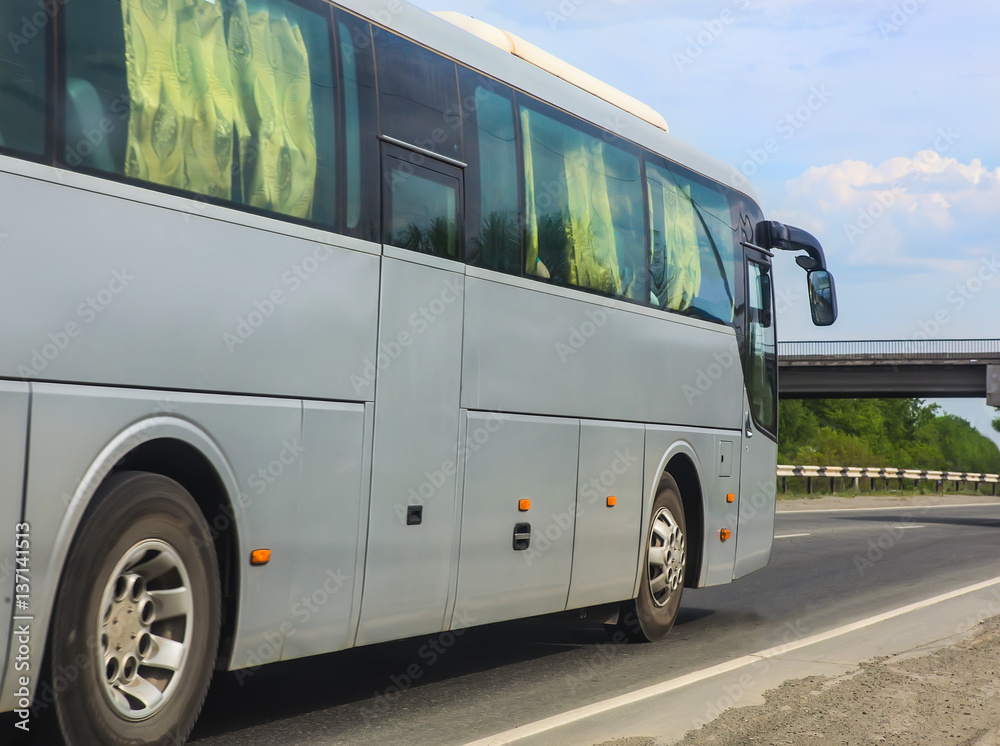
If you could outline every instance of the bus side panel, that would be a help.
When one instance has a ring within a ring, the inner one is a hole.
[[[458,586],[452,628],[461,628],[565,610],[572,566],[580,424],[579,420],[476,413],[468,413],[467,449]],[[530,543],[520,548],[515,545],[516,526],[529,525]],[[520,500],[530,500],[530,509],[521,510]]]
[[[443,631],[449,598],[453,537],[459,511],[457,492],[459,413],[464,281],[464,266],[453,263],[455,271],[419,264],[420,256],[413,254],[413,261],[384,256],[381,295],[379,354],[369,525],[361,619],[356,642],[360,645]],[[421,516],[408,516],[409,507],[422,511]]]
[[[31,642],[32,684],[36,683],[58,582],[85,503],[118,457],[147,441],[166,437],[188,441],[206,455],[223,480],[234,504],[230,510],[224,495],[218,496],[218,514],[208,517],[209,523],[224,527],[234,519],[239,533],[239,561],[248,563],[250,548],[265,547],[274,550],[271,564],[258,568],[238,567],[241,603],[234,650],[234,668],[279,659],[281,653],[268,638],[290,614],[287,604],[292,569],[300,551],[294,523],[287,520],[289,508],[300,495],[302,402],[46,384],[33,385],[31,416],[32,446],[29,457],[25,516],[32,529]],[[97,463],[103,449],[118,441],[116,453],[109,463]],[[74,501],[77,492],[85,501]]]
[[[738,502],[728,502],[728,494],[737,495],[740,475],[738,456],[739,432],[702,430],[696,431],[649,425],[646,429],[645,502],[642,534],[644,538],[648,532],[652,503],[664,468],[675,456],[684,455],[693,462],[699,480],[704,517],[701,572],[696,581],[697,588],[731,582],[737,544],[734,538],[724,542],[720,539],[720,530],[726,528],[736,533]],[[736,455],[726,464],[722,457],[723,451]]]
[[[640,543],[639,538],[643,507],[644,426],[584,421],[581,427],[579,474],[575,509],[576,529],[573,551],[572,582],[567,608],[578,608],[631,598]],[[607,500],[615,496],[615,505],[610,507]]]
[[[743,382],[733,330],[720,325],[694,324],[683,320],[602,306],[595,295],[593,302],[471,276],[468,282],[462,406],[469,409],[524,412],[559,416],[732,429],[740,429]]]
[[[199,208],[240,221],[248,217],[232,211],[75,174],[65,175],[72,181],[181,207],[175,210],[0,172],[5,238],[0,293],[7,309],[18,309],[17,323],[4,325],[0,347],[0,377],[79,383],[351,401],[372,400],[374,388],[366,382],[365,361],[375,361],[379,260],[377,256],[198,215]],[[328,234],[255,218],[259,223],[336,241]]]
[[[352,645],[354,636],[352,624],[354,590],[361,580],[355,576],[361,518],[365,413],[363,406],[306,402],[304,406],[302,471],[298,499],[287,507],[287,520],[294,525],[294,533],[298,543],[298,555],[292,568],[287,607],[290,613],[279,630],[279,636],[284,639],[283,660],[340,650]]]
[[[15,587],[15,570],[18,566],[15,544],[16,525],[20,522],[23,492],[23,479],[28,421],[28,409],[30,390],[28,384],[0,381],[0,662],[4,661],[8,653],[12,659],[16,656],[17,644],[9,637],[11,616],[30,612],[12,611]],[[0,668],[0,692],[14,691],[17,687],[4,685],[4,678]],[[10,700],[10,694],[0,698],[0,703]],[[27,576],[34,574],[29,563]]]

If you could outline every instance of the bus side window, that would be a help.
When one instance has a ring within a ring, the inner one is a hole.
[[[369,24],[350,14],[337,10],[336,23],[341,95],[342,153],[340,192],[342,196],[343,232],[348,235],[376,242],[380,240],[379,230],[380,210],[378,130],[375,73],[372,34]]]
[[[466,158],[468,164],[465,181],[466,193],[467,260],[470,264],[511,274],[520,274],[522,241],[519,211],[519,156],[512,90],[503,84],[460,67],[462,107],[465,124]]]
[[[30,19],[40,8],[34,0],[4,0],[0,7],[0,147],[15,150],[28,155],[41,156],[45,153],[46,111],[46,62],[48,47],[46,30],[42,28],[30,39],[22,36],[21,31],[26,19]]]
[[[64,163],[70,167],[94,169],[216,199],[234,201],[264,211],[337,227],[336,173],[335,81],[327,16],[313,13],[287,0],[233,0],[227,3],[168,4],[165,13],[140,0],[116,2],[66,4],[67,77]]]
[[[461,108],[459,104],[456,64],[440,55],[392,33],[376,27],[373,31],[374,35],[380,109],[380,126],[382,134],[457,161],[463,161]]]
[[[728,197],[718,188],[704,183],[675,165],[647,156],[646,165],[648,204],[650,223],[650,301],[654,307],[727,324],[734,321],[736,264],[733,222]]]
[[[648,288],[646,272],[642,182],[639,155],[626,146],[608,142],[609,136],[540,104],[527,104],[519,99],[519,106],[526,196],[526,221],[525,274],[558,284],[595,291],[611,297],[647,302]]]

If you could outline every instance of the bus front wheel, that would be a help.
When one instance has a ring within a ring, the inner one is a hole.
[[[686,526],[683,505],[676,481],[668,474],[662,478],[651,512],[651,518],[644,547],[644,564],[638,598],[625,604],[620,615],[619,627],[634,642],[662,640],[670,632],[677,618],[684,584],[688,547]]]
[[[133,746],[184,742],[204,702],[214,666],[220,627],[220,588],[217,558],[210,530],[192,496],[179,483],[159,475],[127,471],[108,478],[72,545],[57,598],[51,645],[52,677],[64,686],[56,688],[56,710],[61,728],[68,744],[129,744]]]

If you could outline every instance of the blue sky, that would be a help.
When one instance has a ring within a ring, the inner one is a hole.
[[[1000,4],[983,0],[709,0],[685,3],[659,0],[415,0],[424,9],[461,11],[513,32],[653,106],[665,116],[674,135],[741,169],[759,193],[766,216],[810,230],[823,242],[838,283],[841,317],[833,328],[821,331],[810,324],[802,274],[787,257],[778,258],[777,284],[787,301],[779,314],[780,339],[827,339],[1000,338],[1000,69]],[[978,400],[940,402],[1000,441],[989,425],[994,411]]]

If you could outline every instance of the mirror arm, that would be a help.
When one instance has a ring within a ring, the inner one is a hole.
[[[803,230],[774,221],[762,221],[756,225],[756,233],[758,241],[768,250],[805,251],[808,256],[796,258],[798,265],[807,271],[827,269],[825,254],[819,241],[809,233]]]

